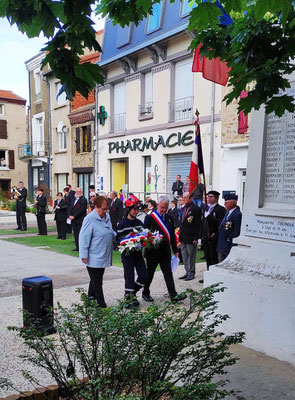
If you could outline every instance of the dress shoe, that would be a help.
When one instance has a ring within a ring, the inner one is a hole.
[[[125,308],[128,309],[135,309],[140,307],[140,303],[136,297],[135,295],[133,298],[128,301],[125,305]]]
[[[27,229],[21,228],[23,229],[19,229],[22,231],[27,231]]]
[[[65,236],[64,238],[61,238],[61,240],[66,240]]]
[[[22,229],[18,227],[16,228],[14,229],[16,230],[20,230]]]
[[[185,300],[187,297],[187,295],[185,294],[179,294],[171,298],[171,301],[174,303]]]
[[[146,301],[148,302],[152,302],[155,300],[148,294],[142,294],[142,298]]]
[[[199,283],[204,283],[204,281],[205,280],[201,279],[200,278]]]
[[[56,237],[56,239],[63,239],[60,237]]]
[[[43,234],[39,233],[37,235],[39,236]]]
[[[187,277],[187,274],[184,275],[178,278],[180,279],[184,279],[184,281]]]
[[[79,251],[79,249],[77,248],[73,249],[71,250],[73,251]]]
[[[187,276],[185,279],[185,281],[189,281],[194,279],[195,278],[192,274],[191,276]]]

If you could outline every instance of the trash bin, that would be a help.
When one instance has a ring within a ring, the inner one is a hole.
[[[32,321],[37,329],[45,333],[51,333],[55,332],[53,316],[50,309],[53,307],[53,289],[52,280],[45,276],[34,276],[36,277],[24,278],[22,282],[22,294],[24,315],[23,316],[24,327],[28,326]]]

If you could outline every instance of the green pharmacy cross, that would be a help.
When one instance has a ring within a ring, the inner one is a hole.
[[[99,113],[97,113],[97,117],[99,121],[100,124],[103,125],[105,124],[105,120],[107,119],[107,111],[106,113],[105,108],[104,106],[100,106],[99,109]]]

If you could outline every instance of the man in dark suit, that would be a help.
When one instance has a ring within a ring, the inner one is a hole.
[[[45,218],[46,213],[47,199],[43,194],[44,190],[42,188],[38,188],[37,191],[37,196],[35,201],[34,204],[36,211],[37,222],[39,234],[37,235],[47,235],[47,226]]]
[[[179,236],[179,241],[181,244],[181,252],[186,273],[180,279],[187,281],[194,279],[195,275],[195,267],[197,247],[199,236],[201,224],[201,210],[198,206],[193,203],[193,199],[189,196],[189,192],[185,192],[183,195],[185,206],[182,210],[181,216]]]
[[[76,245],[75,249],[72,250],[74,251],[79,251],[79,235],[82,225],[84,219],[86,215],[87,205],[87,201],[85,197],[84,197],[82,193],[82,189],[78,187],[75,192],[75,196],[71,205],[69,213],[69,216],[73,230],[75,241],[75,245]]]
[[[218,232],[219,226],[225,214],[225,208],[218,204],[220,193],[216,191],[212,190],[207,193],[207,209],[205,209],[203,213],[202,224],[202,242],[207,265],[207,270],[209,270],[209,266],[212,265],[218,264],[218,254],[216,250],[218,239]],[[203,280],[200,280],[200,283],[203,283]]]
[[[170,297],[173,302],[184,300],[187,296],[182,294],[178,295],[176,291],[171,266],[171,246],[175,255],[178,256],[178,252],[175,235],[173,219],[167,214],[169,203],[169,199],[165,197],[160,197],[158,203],[157,210],[146,216],[145,220],[144,227],[149,229],[151,231],[160,231],[158,232],[164,236],[157,248],[150,248],[145,249],[145,256],[147,263],[148,280],[144,287],[142,295],[143,299],[148,302],[154,301],[150,294],[150,287],[158,263],[164,276],[165,281]]]
[[[112,224],[113,230],[116,231],[119,223],[122,220],[124,212],[123,211],[123,202],[116,197],[118,196],[117,192],[113,191],[111,191],[109,197],[110,195],[109,202],[109,212]]]
[[[19,181],[19,185],[17,189],[20,194],[19,196],[15,196],[16,202],[16,214],[17,226],[16,230],[20,230],[25,231],[27,230],[27,222],[25,212],[26,214],[26,206],[27,190],[24,186],[24,183],[21,181]]]
[[[55,215],[54,218],[56,222],[57,232],[58,234],[57,239],[61,239],[64,240],[66,239],[67,223],[66,223],[68,216],[68,205],[63,197],[62,193],[60,192],[58,193],[57,194],[57,199],[54,201],[54,205],[53,210]]]
[[[75,195],[75,191],[73,189],[72,191],[72,186],[69,184],[65,185],[69,188],[69,194],[72,199],[73,199]]]
[[[181,175],[177,175],[176,177],[176,181],[173,183],[172,188],[172,194],[175,196],[182,196],[183,192],[183,187],[184,183],[181,180]]]
[[[238,196],[235,194],[229,194],[224,197],[226,214],[221,222],[219,227],[217,249],[219,262],[222,262],[228,255],[233,245],[233,238],[239,237],[241,226],[242,214],[237,204]]]

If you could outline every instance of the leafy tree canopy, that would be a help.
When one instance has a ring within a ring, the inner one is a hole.
[[[285,110],[294,111],[295,107],[292,96],[288,96],[285,92],[290,86],[286,76],[294,71],[295,67],[293,61],[295,50],[295,13],[293,0],[225,0],[221,1],[225,11],[232,18],[233,23],[227,26],[220,23],[222,11],[211,1],[194,0],[196,7],[192,9],[189,21],[189,29],[196,34],[190,47],[193,51],[202,42],[201,53],[210,58],[219,57],[231,67],[230,78],[231,92],[224,98],[229,104],[233,99],[238,99],[242,90],[249,90],[248,97],[240,100],[239,107],[247,113],[253,108],[258,109],[261,104],[266,104],[266,113],[274,111],[280,117]],[[42,31],[49,40],[44,50],[48,52],[44,62],[49,64],[54,74],[62,83],[69,99],[71,99],[77,89],[85,98],[96,82],[103,83],[102,71],[97,65],[79,64],[79,56],[83,54],[84,47],[101,51],[99,44],[95,41],[95,33],[91,19],[91,6],[96,4],[96,12],[104,16],[108,15],[114,22],[123,26],[133,22],[137,24],[152,11],[152,4],[161,0],[103,0],[97,5],[95,0],[0,0],[0,17],[7,17],[11,24],[17,24],[20,31],[24,32],[30,37],[37,37]]]

